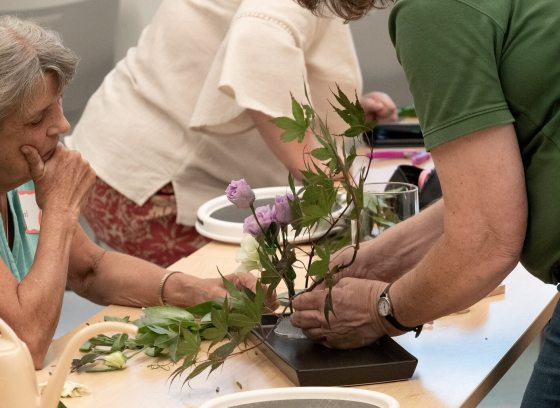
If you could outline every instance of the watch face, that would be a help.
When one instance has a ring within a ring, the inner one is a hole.
[[[391,312],[391,307],[390,303],[388,299],[384,297],[382,297],[378,300],[377,309],[378,307],[378,312],[382,317],[388,316]]]

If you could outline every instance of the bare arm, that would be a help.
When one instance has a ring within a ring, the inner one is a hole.
[[[400,223],[388,229],[373,240],[360,243],[360,248],[355,260],[350,266],[339,273],[338,280],[344,277],[352,277],[390,282],[394,281],[417,265],[443,233],[443,200],[439,200],[405,223]],[[332,256],[331,265],[349,263],[353,254],[353,247],[346,247]]]
[[[0,316],[13,328],[16,333],[27,345],[32,355],[35,367],[40,368],[57,325],[67,278],[68,262],[72,240],[78,225],[77,221],[81,206],[96,175],[77,152],[65,151],[60,144],[53,156],[47,163],[43,163],[37,151],[31,148],[25,155],[30,165],[30,172],[35,181],[36,195],[37,202],[42,209],[41,230],[37,249],[32,266],[23,280],[19,284],[5,264],[0,261]]]
[[[424,213],[398,224],[399,232],[389,236],[390,229],[367,245],[367,253],[379,250],[384,257],[393,247],[398,255],[409,260],[375,264],[376,255],[364,255],[363,269],[370,269],[363,277],[384,277],[389,281],[392,274],[400,275],[394,265],[415,266],[395,281],[390,292],[395,316],[402,325],[412,327],[465,308],[478,301],[498,285],[517,264],[524,240],[527,221],[527,203],[523,167],[515,133],[512,125],[503,125],[470,134],[436,148],[432,152],[442,187],[444,200],[439,202],[431,215],[441,232],[425,255],[417,262],[423,251],[415,249],[409,238],[422,239],[420,231],[415,231],[415,224]],[[379,316],[376,310],[377,299],[387,284],[378,280],[350,278],[341,279],[332,291],[333,307],[337,314],[327,323],[323,314],[325,297],[324,290],[317,290],[301,295],[294,300],[295,313],[291,316],[293,323],[302,328],[310,338],[338,348],[356,347],[369,343],[384,334],[396,335],[400,332]],[[413,249],[407,254],[403,249],[411,245]],[[398,242],[399,233],[406,241]]]
[[[321,146],[310,131],[306,132],[305,138],[302,143],[292,142],[286,143],[281,140],[283,130],[277,127],[272,121],[273,118],[259,111],[249,110],[249,113],[263,139],[273,153],[285,166],[292,175],[297,179],[301,179],[301,175],[300,171],[306,168],[305,163],[312,158],[307,153]]]
[[[302,143],[292,142],[286,143],[281,140],[283,130],[277,127],[272,121],[273,118],[268,115],[258,111],[252,110],[247,110],[266,144],[275,155],[297,179],[301,179],[300,171],[306,168],[305,163],[313,158],[306,154],[321,146],[310,131],[306,132],[304,139]],[[369,119],[374,119],[380,122],[390,122],[398,120],[396,106],[392,100],[387,94],[380,92],[372,92],[363,96],[360,101]]]
[[[432,151],[435,164],[439,174],[444,196],[444,210],[443,234],[416,268],[397,281],[390,290],[397,314],[402,324],[413,326],[468,307],[483,297],[498,285],[517,264],[524,240],[527,221],[527,202],[523,168],[516,136],[512,125],[505,125],[477,132],[440,146]]]
[[[78,294],[100,304],[113,304],[137,307],[143,307],[159,305],[159,286],[163,276],[169,271],[154,264],[132,256],[117,252],[107,252],[96,245],[80,230],[77,234],[72,246],[70,261],[69,286]],[[167,304],[183,307],[187,307],[213,298],[224,297],[226,293],[220,278],[210,279],[203,279],[183,273],[171,275],[164,286],[163,299]],[[239,284],[250,287],[254,286],[255,280],[250,274],[227,275],[227,278]]]

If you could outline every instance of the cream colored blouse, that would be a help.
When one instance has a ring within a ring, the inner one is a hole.
[[[255,128],[247,109],[257,110],[273,117],[291,115],[290,92],[298,100],[305,101],[304,90],[306,85],[316,110],[329,118],[329,125],[335,129],[342,129],[327,100],[333,100],[331,92],[337,84],[348,94],[361,94],[361,77],[349,27],[339,19],[316,17],[290,0],[165,0],[135,47],[120,61],[91,98],[71,138],[72,146],[79,150],[105,182],[140,205],[165,184],[172,181],[178,204],[178,222],[194,226],[197,208],[207,200],[223,194],[230,180],[244,177],[253,188],[287,184],[287,171],[268,148]]]

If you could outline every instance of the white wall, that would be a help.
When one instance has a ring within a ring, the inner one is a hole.
[[[80,115],[89,97],[97,88],[106,74],[114,65],[113,58],[118,5],[118,0],[0,0],[0,14],[12,14],[24,18],[30,18],[61,33],[64,43],[78,54],[81,59],[75,79],[66,91],[64,99],[64,108],[69,121],[73,124]]]
[[[160,4],[162,0],[120,0],[118,20],[115,43],[115,63],[125,56],[128,48],[135,45],[142,30],[148,23]]]
[[[373,11],[364,18],[350,23],[363,75],[365,91],[380,90],[389,93],[398,105],[404,105],[412,103],[412,97],[408,89],[402,68],[398,62],[388,31],[388,17],[391,9]]]

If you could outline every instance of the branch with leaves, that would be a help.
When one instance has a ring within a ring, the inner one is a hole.
[[[243,230],[247,233],[241,244],[241,264],[246,271],[255,270],[260,274],[260,282],[255,293],[237,288],[224,278],[224,284],[228,292],[228,298],[204,303],[184,310],[169,306],[145,308],[143,318],[132,322],[140,328],[137,337],[133,339],[122,333],[111,337],[97,336],[84,345],[82,351],[88,354],[74,361],[74,370],[95,370],[95,365],[103,361],[106,370],[108,356],[120,352],[126,361],[140,351],[154,357],[164,358],[176,367],[171,375],[173,380],[190,370],[186,382],[208,369],[212,372],[222,365],[240,345],[245,344],[252,330],[260,326],[266,299],[283,281],[288,291],[288,306],[296,294],[294,283],[297,270],[303,269],[306,277],[306,290],[311,290],[322,281],[329,287],[324,312],[327,317],[333,312],[331,293],[335,275],[353,262],[359,249],[360,236],[351,239],[348,225],[351,221],[360,225],[360,215],[365,205],[363,188],[369,167],[369,162],[357,174],[353,174],[353,165],[358,155],[356,149],[358,138],[375,127],[376,123],[367,119],[357,97],[352,102],[338,87],[333,94],[337,104],[333,106],[336,113],[349,127],[341,134],[332,134],[325,120],[317,116],[306,93],[307,103],[301,103],[292,98],[292,118],[285,117],[275,118],[274,123],[284,131],[281,138],[285,142],[302,142],[307,131],[312,133],[321,146],[305,154],[310,155],[302,172],[301,185],[296,186],[294,178],[290,175],[288,182],[290,192],[283,196],[278,196],[272,206],[254,207],[255,195],[244,179],[231,182],[226,191],[229,200],[238,207],[251,209],[251,215],[245,219]],[[355,253],[348,264],[331,266],[331,254],[350,243]],[[303,246],[293,244],[297,237],[311,237],[314,231],[323,231],[322,235]],[[199,360],[202,341],[209,341],[207,358]],[[337,217],[333,216],[333,208],[341,207]],[[115,364],[111,369],[123,368]],[[268,294],[260,284],[267,286]],[[370,160],[372,155],[363,155]]]
[[[265,307],[265,290],[258,284],[255,293],[249,290],[240,290],[224,278],[224,284],[229,294],[227,298],[205,302],[186,309],[170,306],[162,306],[145,308],[143,317],[132,322],[128,318],[106,317],[105,320],[123,321],[138,326],[138,334],[134,339],[122,333],[111,336],[101,335],[92,338],[79,349],[86,355],[73,361],[71,370],[89,372],[110,371],[122,369],[126,366],[126,361],[141,352],[153,357],[172,363],[175,368],[172,374],[173,380],[187,370],[192,370],[184,381],[187,382],[206,369],[213,371],[223,364],[227,357],[231,355],[237,347],[246,342],[250,332],[261,324],[261,313]],[[199,360],[202,341],[209,341],[207,359]],[[122,356],[119,364],[107,364],[107,360],[118,355]],[[99,362],[104,362],[103,367],[99,368]]]

